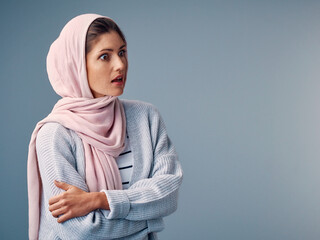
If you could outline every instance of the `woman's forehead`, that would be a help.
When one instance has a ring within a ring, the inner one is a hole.
[[[92,46],[92,50],[96,51],[94,52],[111,51],[115,51],[120,49],[126,46],[126,44],[117,32],[113,31],[110,32],[101,34],[93,43]]]

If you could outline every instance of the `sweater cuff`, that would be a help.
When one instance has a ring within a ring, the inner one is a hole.
[[[121,190],[102,190],[100,191],[105,193],[107,197],[110,209],[110,211],[107,218],[110,219],[119,219],[127,217],[128,214],[130,209],[130,203],[125,191]]]

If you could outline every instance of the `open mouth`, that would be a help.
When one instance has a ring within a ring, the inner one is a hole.
[[[123,80],[123,76],[119,76],[117,77],[110,82],[122,82]]]

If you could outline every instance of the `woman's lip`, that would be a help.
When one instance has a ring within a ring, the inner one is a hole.
[[[119,79],[117,78],[122,78],[122,80],[124,76],[121,74],[119,75],[112,80],[113,81]]]
[[[124,84],[123,78],[121,81],[112,81],[112,85],[113,84],[120,86]]]

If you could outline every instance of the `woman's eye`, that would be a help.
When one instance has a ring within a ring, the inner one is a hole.
[[[103,60],[107,60],[108,58],[108,54],[104,54],[100,56],[100,59]]]
[[[126,52],[126,50],[122,50],[119,52],[119,56],[124,56]]]

